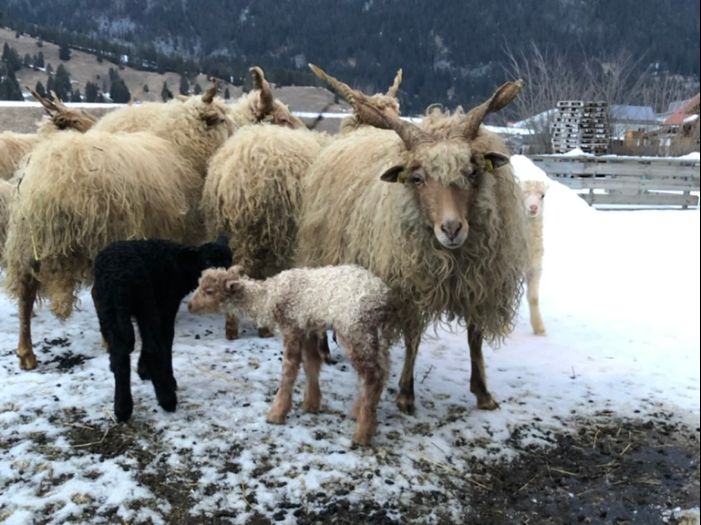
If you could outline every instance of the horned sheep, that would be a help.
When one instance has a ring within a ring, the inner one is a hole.
[[[500,138],[479,126],[487,114],[505,107],[516,96],[522,85],[520,81],[503,84],[486,102],[465,113],[460,108],[452,114],[434,111],[418,125],[382,112],[364,95],[315,68],[312,69],[350,102],[362,122],[382,129],[362,129],[330,144],[314,162],[304,180],[297,248],[298,264],[305,266],[319,266],[352,262],[364,266],[388,284],[397,295],[406,355],[397,402],[402,412],[414,412],[413,369],[421,336],[430,322],[455,319],[466,324],[472,365],[470,389],[477,397],[478,408],[493,409],[499,406],[487,389],[482,350],[483,339],[497,344],[511,332],[522,291],[527,260],[524,219],[520,192],[510,167],[507,150]]]
[[[45,109],[47,116],[41,120],[36,133],[19,133],[8,131],[0,132],[0,180],[8,180],[12,178],[20,165],[21,160],[41,141],[51,137],[56,132],[62,130],[74,130],[83,132],[92,127],[96,118],[83,110],[68,109],[54,94],[54,101],[41,96],[30,88],[27,88]]]
[[[528,226],[529,263],[526,277],[527,281],[527,297],[529,306],[530,322],[535,335],[545,335],[545,329],[539,306],[539,291],[542,272],[542,264],[544,252],[543,231],[543,224],[544,200],[548,187],[547,183],[542,180],[522,180],[520,184],[523,194],[523,198]]]
[[[332,328],[339,342],[348,352],[352,363],[361,378],[361,390],[352,411],[358,422],[352,440],[359,445],[368,445],[376,429],[376,410],[389,371],[389,356],[388,349],[396,331],[394,327],[395,317],[391,291],[382,281],[363,268],[354,264],[313,269],[303,268],[284,271],[263,281],[252,279],[242,274],[240,265],[227,269],[207,270],[202,275],[198,288],[188,304],[190,311],[197,313],[208,313],[223,308],[238,315],[247,315],[262,326],[277,327],[282,331],[284,339],[283,371],[280,386],[267,417],[268,423],[283,424],[291,407],[293,389],[300,363],[303,364],[307,381],[303,405],[305,411],[318,412],[321,398],[318,379],[321,362],[319,350],[319,333]]]
[[[48,297],[55,315],[64,318],[71,314],[78,284],[91,282],[92,262],[99,251],[112,241],[139,238],[161,238],[190,243],[199,241],[204,234],[198,209],[207,161],[217,147],[223,143],[233,130],[222,101],[214,100],[214,92],[211,88],[201,97],[194,97],[186,103],[164,104],[160,119],[151,119],[152,132],[114,133],[104,131],[99,123],[86,133],[61,133],[36,147],[23,170],[21,188],[12,211],[3,258],[7,272],[6,287],[18,300],[20,316],[20,337],[17,350],[22,368],[30,369],[37,365],[31,344],[30,315],[36,295]]]
[[[304,129],[266,125],[262,126],[249,126],[235,133],[212,158],[203,193],[202,204],[209,236],[227,235],[237,254],[237,261],[247,274],[255,278],[266,278],[292,266],[301,194],[302,180],[314,160],[333,139],[327,134]],[[402,76],[400,69],[386,94],[376,94],[371,97],[373,102],[395,115],[399,115],[399,104],[396,98]],[[344,135],[358,129],[361,125],[355,115],[344,120],[340,134]],[[238,324],[236,318],[228,317],[226,325],[227,338],[232,339],[238,336]],[[268,333],[265,327],[259,327],[259,333],[264,336]]]

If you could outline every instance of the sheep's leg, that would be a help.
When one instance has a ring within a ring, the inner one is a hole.
[[[330,350],[328,342],[328,335],[326,331],[320,334],[319,341],[319,350],[320,355],[325,363],[330,365],[335,363],[331,356]]]
[[[306,379],[306,384],[303,405],[303,409],[307,412],[318,412],[320,408],[321,394],[319,384],[319,374],[322,362],[319,350],[319,336],[315,334],[305,338],[304,342],[302,363],[304,368]]]
[[[30,273],[26,273],[23,277],[21,283],[18,303],[19,309],[20,330],[17,354],[19,356],[20,368],[26,370],[34,369],[37,365],[36,357],[33,351],[31,333],[31,320],[33,308],[39,286],[37,279]]]
[[[370,355],[376,358],[372,360],[364,359],[354,359],[354,365],[361,379],[360,391],[353,410],[357,419],[356,429],[353,434],[352,442],[359,445],[368,445],[376,431],[377,425],[377,407],[387,378],[389,367],[389,357],[387,348],[381,348],[375,343]],[[362,349],[352,349],[352,356],[361,356]]]
[[[172,352],[174,337],[174,328],[175,318],[177,314],[177,307],[173,313],[173,311],[169,312],[164,315],[164,322],[162,326],[161,335],[162,347],[165,354],[165,362],[167,371],[170,376],[171,385],[174,391],[178,389],[176,378],[175,380],[172,364]]]
[[[481,332],[472,324],[468,324],[468,342],[471,360],[471,367],[470,390],[477,398],[477,404],[478,408],[488,410],[493,410],[499,407],[498,403],[494,399],[487,389],[486,380],[486,376],[482,350],[483,337]]]
[[[273,337],[274,333],[267,327],[257,327],[258,337],[262,338],[266,338]]]
[[[99,313],[100,309],[99,307],[97,294],[95,286],[94,285],[91,289],[91,295],[95,309],[99,320]],[[102,347],[106,349],[108,345],[104,335],[102,335],[101,338],[101,343]],[[101,333],[102,331],[102,326],[101,328]]]
[[[141,312],[136,316],[142,341],[142,350],[141,355],[145,368],[150,374],[159,405],[166,411],[171,412],[175,410],[177,403],[177,398],[172,380],[172,365],[169,365],[167,352],[163,347],[160,336],[160,323],[156,310],[147,312]]]
[[[421,336],[420,332],[409,329],[405,331],[404,339],[405,341],[405,359],[399,383],[399,393],[397,397],[396,403],[400,411],[407,414],[413,414],[415,410],[414,381],[413,373]]]
[[[225,336],[227,340],[232,340],[237,339],[239,335],[238,330],[238,320],[236,316],[232,314],[226,314],[225,319]]]
[[[114,375],[115,381],[114,408],[115,417],[121,422],[129,420],[133,411],[133,401],[130,386],[130,354],[133,350],[135,341],[133,327],[129,318],[120,322],[114,319],[114,326],[120,328],[124,333],[107,332],[104,336],[107,342],[110,359],[110,368]]]
[[[539,307],[539,288],[542,271],[539,267],[530,271],[527,276],[527,295],[529,306],[531,324],[534,334],[539,335],[545,335],[545,329]]]
[[[297,333],[284,333],[284,344],[283,369],[280,386],[267,417],[269,423],[279,424],[283,423],[291,407],[292,401],[292,393],[298,372],[302,356],[302,350],[304,343],[304,335]]]

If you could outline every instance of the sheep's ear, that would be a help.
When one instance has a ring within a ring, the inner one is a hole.
[[[215,243],[222,246],[228,246],[229,244],[229,240],[228,236],[225,235],[221,235],[216,239]]]
[[[390,168],[383,173],[380,178],[383,181],[392,183],[397,182],[401,172],[405,169],[405,165],[395,165]]]
[[[484,155],[488,171],[493,171],[509,163],[510,159],[509,156],[503,154],[498,152],[489,152]]]

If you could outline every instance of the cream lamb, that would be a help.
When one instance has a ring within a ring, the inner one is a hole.
[[[281,384],[267,417],[267,422],[279,424],[283,423],[291,407],[293,386],[301,363],[303,364],[307,381],[303,405],[304,410],[314,412],[319,410],[321,396],[318,381],[321,359],[319,343],[320,334],[327,329],[334,329],[339,343],[348,351],[353,365],[361,379],[361,390],[352,411],[358,422],[352,440],[359,445],[368,445],[376,429],[376,408],[388,375],[389,365],[388,349],[397,332],[394,327],[395,315],[391,291],[379,278],[356,264],[311,269],[303,268],[284,271],[265,280],[254,280],[242,274],[240,265],[225,269],[206,270],[200,279],[199,286],[189,303],[189,309],[196,313],[212,312],[223,308],[226,312],[249,317],[260,326],[275,327],[283,333],[285,347]]]
[[[545,335],[545,329],[539,307],[539,289],[542,272],[542,263],[544,251],[543,240],[543,205],[548,186],[545,181],[537,180],[526,180],[519,182],[523,193],[525,210],[528,224],[528,236],[529,262],[527,274],[527,295],[529,306],[531,324],[534,334]]]

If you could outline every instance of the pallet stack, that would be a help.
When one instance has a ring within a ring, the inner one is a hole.
[[[608,106],[607,102],[588,102],[577,100],[557,102],[557,111],[554,121],[551,125],[551,140],[553,153],[565,153],[575,148],[579,148],[586,153],[599,154],[604,154],[608,152],[609,143]]]

